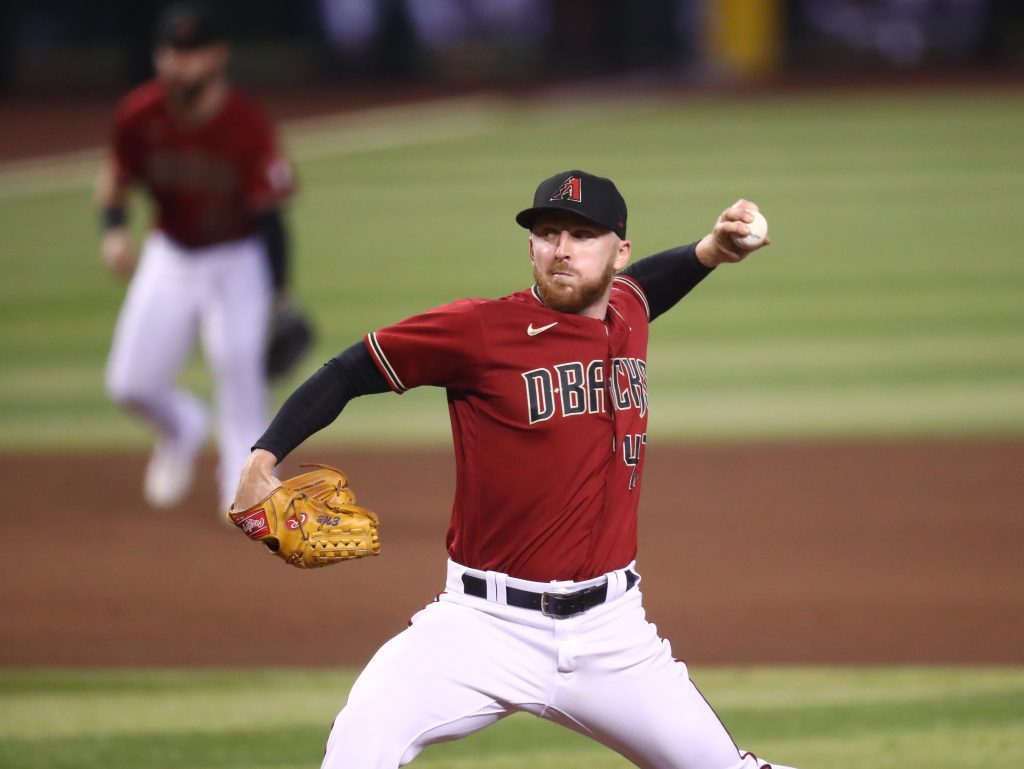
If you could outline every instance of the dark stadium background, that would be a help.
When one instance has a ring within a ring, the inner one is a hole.
[[[1024,66],[1024,4],[1010,0],[671,0],[490,0],[301,0],[294,2],[223,0],[214,4],[227,24],[236,47],[236,74],[252,84],[286,86],[343,81],[372,81],[383,87],[400,84],[507,85],[626,75],[702,85],[782,77],[862,75],[885,77],[927,72],[937,77],[1021,71]],[[98,2],[8,0],[0,8],[0,92],[5,97],[119,89],[145,78],[150,74],[150,43],[154,20],[164,3],[109,0]],[[726,30],[727,44],[716,38],[716,28]]]

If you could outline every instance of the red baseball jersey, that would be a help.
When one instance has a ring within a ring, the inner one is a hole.
[[[605,321],[559,312],[544,306],[534,287],[497,300],[463,299],[368,334],[364,342],[392,389],[399,393],[422,384],[446,387],[458,476],[446,547],[452,559],[464,565],[536,581],[587,579],[627,565],[635,556],[637,544],[637,513],[646,441],[648,407],[646,365],[649,311],[642,287],[628,276],[615,277]]]
[[[112,160],[117,178],[124,183],[139,182],[149,191],[156,204],[155,225],[184,246],[199,247],[244,237],[254,231],[254,214],[279,203],[293,191],[291,167],[280,151],[272,125],[252,101],[232,87],[221,110],[207,122],[195,127],[181,124],[169,109],[163,84],[155,79],[133,90],[118,104],[112,138]]]

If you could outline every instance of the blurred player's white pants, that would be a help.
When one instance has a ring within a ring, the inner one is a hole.
[[[221,501],[232,499],[243,464],[252,445],[266,427],[267,392],[265,369],[265,349],[272,297],[269,269],[261,240],[250,238],[198,249],[185,249],[157,230],[148,235],[118,319],[106,371],[107,389],[114,400],[142,415],[164,438],[188,440],[181,434],[186,424],[194,424],[199,403],[195,396],[175,384],[199,336],[214,380],[219,450],[218,481]]]
[[[589,586],[605,578],[582,583],[528,583],[491,572],[472,572],[487,579],[491,601],[462,594],[461,577],[466,568],[449,561],[447,588],[437,601],[415,615],[409,628],[384,645],[361,673],[331,731],[322,768],[326,769],[395,769],[411,761],[427,745],[464,737],[516,712],[528,712],[580,732],[617,751],[638,766],[653,769],[759,769],[769,764],[739,750],[710,706],[689,679],[685,664],[672,658],[670,646],[646,620],[639,587],[626,591],[622,570],[609,575],[609,601],[579,616],[555,620],[535,611],[500,604],[506,585],[539,591],[563,586],[572,589]]]

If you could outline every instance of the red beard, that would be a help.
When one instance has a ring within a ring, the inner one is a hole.
[[[615,274],[614,263],[610,260],[603,275],[590,283],[567,284],[554,275],[541,272],[538,266],[534,263],[533,274],[539,294],[545,305],[558,311],[575,314],[585,309],[602,297]],[[559,271],[576,273],[566,268],[558,268]]]

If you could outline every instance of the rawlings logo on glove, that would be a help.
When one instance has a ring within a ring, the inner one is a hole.
[[[379,554],[378,516],[371,510],[355,505],[355,497],[343,472],[324,465],[302,465],[317,469],[286,480],[265,499],[245,510],[227,513],[229,520],[251,539],[262,542],[270,551],[290,564],[299,568],[317,568],[345,560]]]
[[[249,537],[257,540],[269,534],[270,529],[265,510],[263,507],[256,510],[242,514],[233,522]]]

